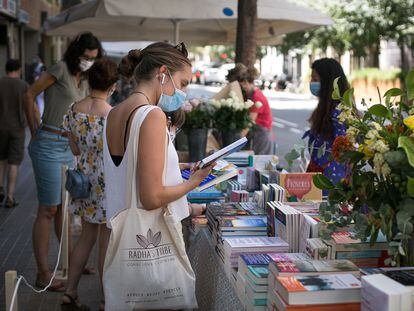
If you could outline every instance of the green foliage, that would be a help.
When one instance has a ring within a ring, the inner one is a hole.
[[[186,113],[185,122],[183,128],[186,132],[192,129],[196,129],[211,128],[212,126],[212,122],[214,111],[211,106],[205,103],[198,103],[194,107],[189,104],[186,105],[189,107]]]
[[[398,147],[403,148],[407,156],[409,162],[412,167],[414,167],[414,139],[413,137],[409,137],[401,136],[403,137],[399,137],[398,143]]]
[[[364,69],[354,70],[350,76],[350,80],[351,82],[357,80],[366,80],[372,83],[374,83],[378,81],[392,81],[396,80],[399,76],[401,72],[401,70],[399,69],[395,69],[381,70],[377,68],[362,68]]]
[[[223,106],[217,109],[216,109],[213,115],[213,127],[220,131],[239,130],[241,131],[252,126],[252,121],[250,117],[249,111],[248,109],[238,110],[234,110],[232,107]]]

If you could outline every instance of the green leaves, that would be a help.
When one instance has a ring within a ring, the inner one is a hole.
[[[339,81],[340,77],[338,77],[334,80],[333,84],[333,88],[332,99],[336,100],[340,100],[341,98],[340,92],[338,84],[338,79]]]
[[[313,176],[313,181],[316,187],[320,189],[325,190],[333,189],[334,187],[333,183],[325,176],[322,174],[317,174]]]
[[[386,118],[388,114],[388,109],[384,106],[380,104],[378,104],[371,106],[368,110],[368,112],[375,116],[383,118]]]
[[[414,70],[411,70],[407,75],[405,81],[405,85],[407,92],[407,96],[409,100],[410,100],[414,99]]]
[[[343,96],[343,102],[346,106],[351,107],[355,106],[354,105],[354,100],[353,102],[354,96],[354,90],[355,89],[351,88],[346,91],[345,92]]]
[[[407,176],[407,194],[412,197],[414,198],[414,178],[413,178],[409,176]]]
[[[392,88],[388,90],[384,95],[384,97],[394,97],[403,95],[404,93],[401,89],[397,88]]]
[[[409,164],[413,167],[414,167],[414,138],[410,137],[402,136],[398,138],[398,147],[403,149],[405,152],[407,156]]]

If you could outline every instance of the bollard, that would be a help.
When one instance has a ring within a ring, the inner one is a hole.
[[[10,309],[10,307],[17,280],[17,272],[14,270],[10,270],[5,272],[5,294],[6,310],[9,311],[18,311],[17,302],[17,295],[13,306],[13,309]]]
[[[61,237],[62,248],[59,266],[59,268],[56,273],[56,279],[61,281],[65,281],[67,280],[69,264],[69,233],[70,235],[69,228],[70,228],[69,223],[69,216],[68,207],[69,195],[65,187],[66,179],[66,171],[68,170],[68,166],[64,165],[62,167],[62,186],[61,190],[62,200],[62,217],[64,221],[62,225],[63,227],[63,233]]]

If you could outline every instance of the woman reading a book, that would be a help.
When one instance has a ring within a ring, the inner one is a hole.
[[[254,86],[254,81],[258,75],[256,68],[248,68],[242,64],[238,63],[235,68],[229,71],[227,78],[228,82],[238,81],[241,87],[245,100],[251,100],[255,103],[250,109],[250,117],[255,125],[249,130],[247,128],[243,134],[248,136],[249,140],[251,140],[253,152],[257,155],[266,155],[273,154],[273,143],[271,138],[272,128],[272,113],[268,102],[261,90]]]
[[[339,101],[332,99],[333,87],[334,80],[339,77],[338,84],[341,96],[349,87],[347,79],[341,66],[336,60],[329,58],[323,58],[315,61],[312,65],[310,88],[311,93],[318,98],[318,105],[309,118],[310,125],[310,129],[304,134],[303,138],[309,137],[309,145],[314,147],[310,149],[311,155],[311,159],[306,172],[321,172],[335,184],[345,177],[346,173],[346,165],[338,163],[330,157],[335,137],[346,135],[346,126],[338,121],[338,117],[340,112],[337,108]],[[326,151],[322,156],[318,155],[318,150],[324,146]]]

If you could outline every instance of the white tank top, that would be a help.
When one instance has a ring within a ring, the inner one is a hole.
[[[128,148],[130,148],[129,144],[127,144],[126,150],[119,166],[115,165],[110,154],[106,134],[106,121],[105,121],[103,134],[103,148],[104,170],[106,196],[105,207],[106,211],[107,227],[111,229],[110,219],[125,208],[126,185],[128,161]],[[168,145],[166,163],[165,186],[175,186],[181,184],[183,181],[179,167],[179,159],[175,148],[170,138],[168,134]],[[179,221],[189,216],[188,202],[185,195],[177,200],[169,204],[171,212],[172,212],[176,220]],[[134,116],[135,119],[139,114],[143,114],[143,119],[145,119],[149,112],[154,108],[159,109],[157,106],[146,106],[138,109]],[[139,195],[139,191],[137,191],[137,195]],[[139,197],[137,201],[140,202]]]

